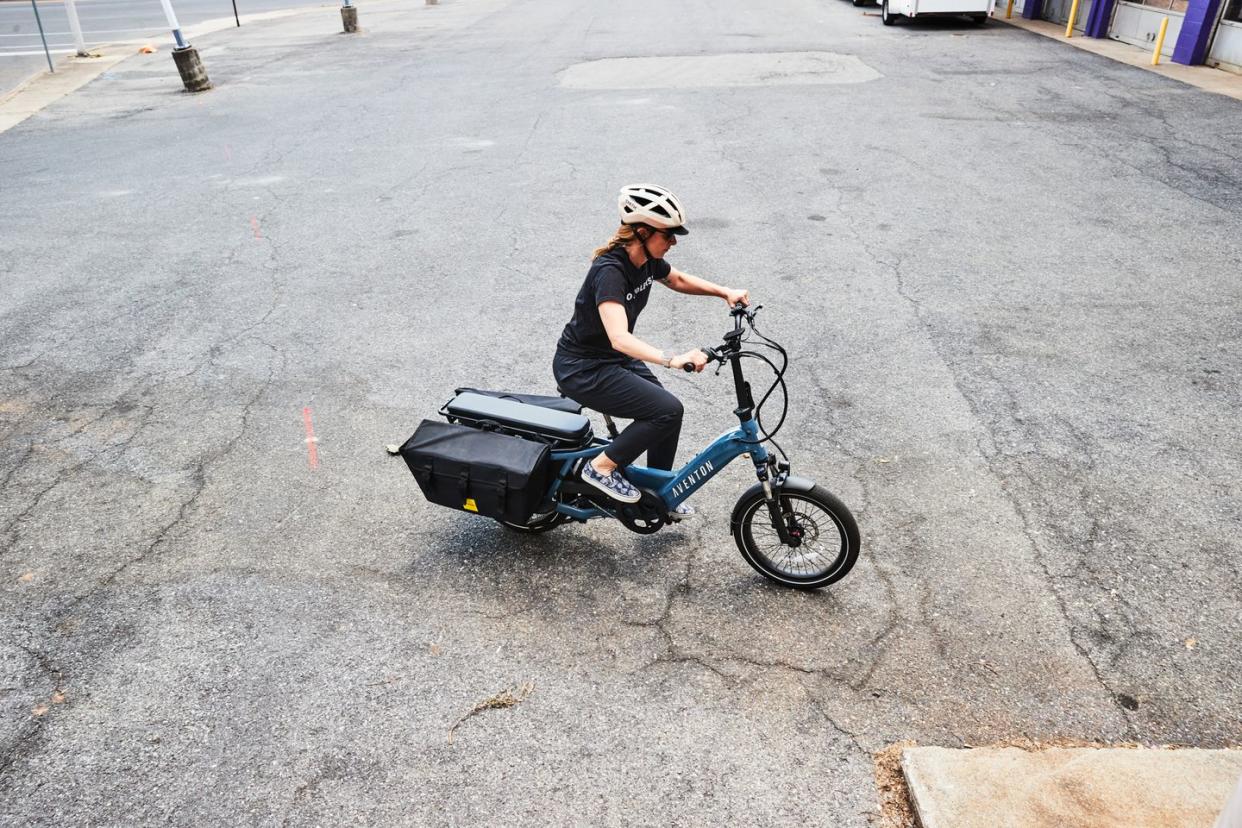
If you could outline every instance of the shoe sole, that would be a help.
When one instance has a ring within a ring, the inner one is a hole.
[[[602,484],[595,481],[583,475],[579,475],[579,478],[585,483],[592,486],[610,498],[619,502],[628,504],[637,503],[641,498],[641,492],[631,499],[624,498]]]

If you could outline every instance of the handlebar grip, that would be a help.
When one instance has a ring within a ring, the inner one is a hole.
[[[683,371],[689,373],[695,372],[695,367],[693,363],[686,362],[683,366]]]

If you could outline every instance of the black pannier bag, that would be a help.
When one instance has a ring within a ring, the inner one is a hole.
[[[426,498],[433,503],[515,523],[525,523],[533,514],[547,491],[550,467],[548,446],[519,437],[481,430],[462,425],[424,420],[400,451]]]

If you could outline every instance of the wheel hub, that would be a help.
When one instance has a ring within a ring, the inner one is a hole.
[[[817,523],[808,516],[800,516],[789,521],[787,531],[791,541],[790,546],[797,548],[806,543],[813,543],[819,538],[819,531]]]

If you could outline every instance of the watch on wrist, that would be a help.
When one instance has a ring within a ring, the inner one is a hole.
[[[667,369],[671,369],[673,357],[671,355],[667,356],[662,351],[662,362],[663,366]]]

